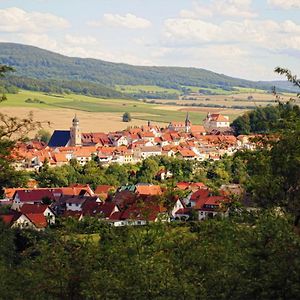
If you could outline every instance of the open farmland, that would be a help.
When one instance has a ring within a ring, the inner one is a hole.
[[[32,110],[36,120],[43,121],[50,121],[52,125],[49,131],[56,129],[68,129],[70,125],[70,121],[76,112],[81,121],[82,129],[88,131],[103,131],[120,130],[130,126],[139,126],[150,120],[158,124],[162,125],[172,121],[184,121],[187,110],[189,111],[191,121],[195,124],[201,124],[208,111],[229,115],[231,121],[247,109],[234,109],[230,107],[233,105],[266,105],[275,103],[272,95],[264,93],[251,94],[247,93],[236,94],[229,96],[222,95],[210,96],[210,100],[179,100],[178,104],[195,103],[203,103],[229,106],[227,108],[205,107],[173,105],[166,105],[173,100],[158,100],[161,104],[145,103],[142,101],[122,99],[104,99],[72,94],[58,95],[48,94],[44,94],[40,92],[25,91],[21,91],[17,94],[8,94],[8,100],[1,104],[1,112],[14,116],[24,117]],[[132,117],[132,122],[128,123],[122,122],[122,116],[124,112],[129,112]],[[281,98],[285,101],[289,99],[292,95],[285,95]],[[252,95],[253,100],[248,100],[249,95]]]
[[[243,106],[246,110],[250,106],[256,107],[257,106],[262,106],[273,105],[277,103],[277,102],[273,94],[267,93],[250,93],[243,93],[234,94],[226,95],[203,95],[199,96],[195,99],[183,100],[164,100],[166,99],[158,100],[148,100],[147,102],[162,104],[168,105],[168,104],[184,106],[185,105],[189,105],[205,107],[209,108],[215,106],[226,106],[226,108],[237,108],[241,109]],[[280,100],[284,102],[288,101],[292,98],[296,98],[295,94],[280,94]]]
[[[231,96],[221,95],[209,96],[209,100],[181,100],[175,101],[179,104],[196,103],[224,105],[229,106],[226,108],[202,107],[194,106],[168,105],[173,100],[157,100],[161,104],[145,103],[141,101],[121,99],[103,99],[72,94],[56,95],[22,90],[17,94],[8,94],[8,101],[1,103],[1,112],[14,116],[25,117],[31,110],[36,120],[43,121],[51,121],[51,127],[47,130],[51,131],[55,129],[68,129],[70,125],[70,121],[76,112],[81,121],[82,129],[86,131],[102,131],[106,132],[114,130],[120,130],[130,126],[140,126],[150,120],[162,126],[171,121],[184,121],[187,110],[189,111],[191,120],[194,124],[201,124],[208,111],[229,115],[231,120],[244,113],[247,109],[234,109],[229,107],[235,105],[266,105],[275,103],[273,95],[262,93],[244,93],[229,95]],[[124,112],[129,112],[132,117],[132,122],[128,123],[122,122],[122,116]],[[282,95],[282,101],[287,101],[292,95]],[[250,102],[248,98],[251,95],[254,98]]]
[[[17,94],[7,94],[8,100],[1,104],[1,112],[13,116],[26,117],[31,110],[34,114],[34,118],[39,121],[51,121],[51,127],[47,128],[50,132],[56,129],[68,129],[75,112],[80,119],[82,130],[87,132],[96,131],[103,131],[105,132],[124,129],[128,126],[139,126],[146,123],[149,120],[163,126],[172,120],[177,121],[182,121],[185,119],[186,111],[182,111],[180,106],[176,106],[148,104],[139,101],[119,99],[102,99],[73,94],[69,95],[49,95],[38,92],[25,91],[21,91]],[[207,112],[203,111],[191,111],[190,116],[193,123],[197,124],[201,124],[203,119]],[[128,123],[122,122],[122,116],[125,111],[131,112],[132,122]],[[31,99],[30,103],[27,99]]]

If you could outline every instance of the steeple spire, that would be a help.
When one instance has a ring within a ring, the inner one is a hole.
[[[189,118],[189,112],[187,112],[185,122],[185,131],[186,133],[190,132],[191,126],[191,122]]]
[[[188,126],[189,126],[191,122],[190,121],[189,116],[189,112],[187,112],[185,121],[185,125]]]

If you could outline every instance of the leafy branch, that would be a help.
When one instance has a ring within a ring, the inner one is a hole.
[[[300,79],[298,79],[296,75],[293,75],[291,71],[285,68],[277,67],[275,68],[275,72],[281,75],[285,75],[288,81],[292,83],[293,85],[299,87],[300,89]],[[300,99],[300,93],[299,93],[297,95]]]

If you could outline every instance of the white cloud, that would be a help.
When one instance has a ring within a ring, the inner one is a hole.
[[[130,29],[143,29],[147,28],[151,26],[151,22],[148,20],[144,18],[138,17],[134,14],[128,13],[124,15],[114,14],[110,14],[106,13],[108,14],[104,14],[103,19],[102,21],[92,21],[88,22],[88,25],[93,26],[101,26],[104,24],[111,26],[118,27],[122,27]]]
[[[251,9],[252,0],[211,0],[209,4],[203,4],[200,0],[193,2],[193,10],[182,10],[179,15],[184,18],[209,18],[215,15],[243,18],[254,18],[258,14]]]
[[[175,19],[167,19],[165,22],[165,27],[164,31],[165,37],[171,41],[177,43],[190,43],[209,42],[218,39],[221,35],[221,28],[217,25],[207,22],[199,20],[191,19],[179,19],[173,18]]]
[[[5,32],[18,32],[41,33],[47,31],[55,30],[60,29],[64,29],[69,27],[68,21],[63,18],[54,15],[49,13],[31,12],[27,12],[19,8],[15,7],[10,7],[12,8],[0,9],[0,31]]]
[[[211,43],[212,44],[243,44],[253,48],[257,47],[264,48],[268,50],[274,50],[286,48],[288,42],[294,45],[298,45],[295,41],[299,37],[300,29],[300,25],[288,20],[282,22],[278,22],[271,20],[246,20],[238,22],[234,21],[225,21],[219,24],[215,24],[207,21],[192,19],[174,18],[176,19],[166,19],[164,26],[164,34],[163,45],[182,47],[191,46],[189,47]]]
[[[91,36],[76,36],[68,34],[66,34],[65,37],[65,42],[70,45],[96,45],[97,43],[97,39]]]
[[[57,40],[53,39],[46,34],[25,33],[22,33],[17,35],[18,39],[18,41],[20,41],[25,44],[26,44],[53,51],[56,51],[58,46]]]
[[[300,8],[300,1],[298,0],[268,0],[268,3],[272,6],[284,9],[295,9]]]

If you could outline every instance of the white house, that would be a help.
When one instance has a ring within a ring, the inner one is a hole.
[[[213,129],[226,128],[230,127],[230,123],[229,118],[228,116],[224,116],[220,114],[214,114],[208,113],[206,118],[203,121],[204,127],[209,129]]]

